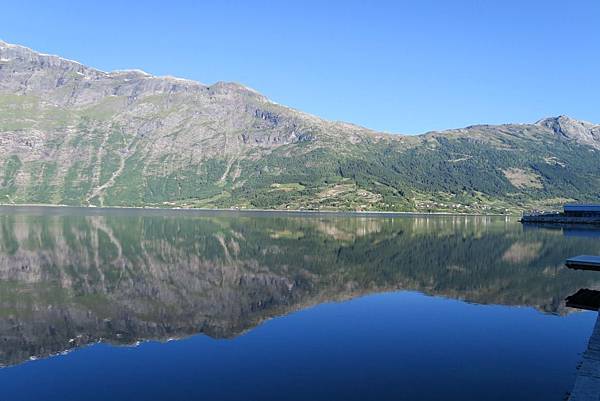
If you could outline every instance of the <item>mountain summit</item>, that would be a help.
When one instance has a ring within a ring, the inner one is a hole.
[[[558,135],[564,139],[576,141],[576,142],[589,145],[600,149],[600,125],[596,125],[592,123],[573,119],[567,116],[558,116],[560,117],[547,118],[539,121],[535,124],[551,129]]]
[[[479,125],[460,129],[409,136],[383,134],[347,123],[332,122],[276,104],[255,91],[240,84],[221,82],[211,85],[170,77],[157,77],[138,70],[104,72],[61,57],[38,53],[28,48],[0,42],[0,202],[12,204],[27,203],[109,206],[219,207],[295,209],[394,210],[418,211],[499,212],[552,205],[569,200],[593,201],[598,198],[600,126],[562,116],[540,120],[533,124]]]

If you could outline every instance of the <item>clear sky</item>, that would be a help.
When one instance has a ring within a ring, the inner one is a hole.
[[[0,39],[79,61],[102,70],[138,68],[157,75],[173,75],[210,83],[222,80],[240,82],[261,92],[277,102],[330,119],[347,121],[388,132],[414,133],[481,123],[530,122],[546,116],[563,114],[600,123],[600,0],[406,1],[314,1],[310,0],[182,1],[30,1],[3,2],[0,6]]]

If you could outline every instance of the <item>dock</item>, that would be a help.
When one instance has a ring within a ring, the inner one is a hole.
[[[600,225],[600,205],[596,204],[567,204],[563,206],[563,211],[551,211],[541,212],[537,211],[524,214],[519,221],[526,224],[537,223],[559,225],[579,224],[596,225]]]
[[[581,309],[595,311],[597,314],[596,322],[586,350],[582,357],[582,361],[578,368],[575,383],[568,399],[570,401],[600,401],[600,395],[600,291],[586,288],[582,288],[572,295],[566,298],[566,306]],[[600,271],[600,256],[580,255],[566,260],[565,265],[572,269],[591,270]]]
[[[580,256],[573,257],[566,260],[565,264],[568,268],[581,270],[585,270],[600,271],[600,256],[584,255],[578,255]]]
[[[596,401],[600,400],[600,316],[596,322],[592,335],[589,341],[587,349],[583,355],[582,362],[578,370],[575,384],[569,398],[569,401]]]
[[[574,224],[581,225],[593,225],[600,226],[600,216],[567,216],[561,213],[545,213],[543,214],[530,214],[524,215],[518,220],[522,223],[537,223],[559,225],[570,225]]]

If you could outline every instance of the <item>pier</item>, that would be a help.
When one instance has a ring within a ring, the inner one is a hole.
[[[580,256],[573,257],[566,260],[565,264],[569,269],[583,270],[600,271],[600,256],[584,255],[578,255]]]
[[[576,379],[573,389],[568,399],[570,401],[600,401],[600,315],[598,315],[595,325],[586,350],[583,355],[581,364],[578,368]],[[589,310],[598,312],[600,308],[600,291],[589,289],[580,289],[574,294],[566,298],[566,306],[585,310]],[[595,270],[600,270],[600,256],[581,255],[576,257],[570,258],[565,262],[566,266],[572,269]]]
[[[570,396],[569,401],[596,401],[600,400],[600,318],[598,318],[589,341],[587,349],[583,355],[582,362],[578,369],[576,380]]]
[[[583,224],[587,224],[600,225],[600,205],[590,204],[568,204],[563,207],[563,212],[554,211],[550,212],[535,212],[524,214],[523,215],[520,220],[523,223],[543,223],[560,225]]]

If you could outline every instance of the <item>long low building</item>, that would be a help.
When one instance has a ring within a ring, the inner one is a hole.
[[[600,205],[596,204],[565,204],[564,207],[564,216],[575,216],[579,217],[592,216],[600,216]]]
[[[566,204],[563,208],[563,212],[536,212],[523,215],[520,221],[524,223],[540,223],[563,224],[595,224],[600,225],[600,204]]]

